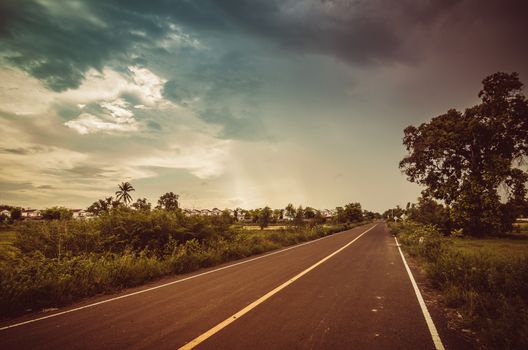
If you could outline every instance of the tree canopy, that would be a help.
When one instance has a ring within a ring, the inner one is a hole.
[[[118,191],[116,191],[116,198],[119,202],[123,201],[125,205],[128,205],[132,200],[132,196],[131,198],[130,192],[135,191],[135,190],[132,185],[128,182],[122,182],[122,183],[118,185]]]
[[[168,210],[175,210],[179,208],[179,195],[176,194],[172,192],[168,192],[161,196],[158,201],[158,208]]]
[[[409,180],[425,186],[424,195],[441,200],[447,205],[452,207],[456,223],[468,233],[475,235],[509,231],[525,200],[528,174],[519,167],[528,153],[528,103],[522,92],[523,85],[520,81],[517,73],[503,73],[499,72],[485,78],[479,96],[481,103],[462,112],[452,109],[417,127],[409,126],[404,131],[403,143],[409,153],[400,163],[400,167],[407,176]]]

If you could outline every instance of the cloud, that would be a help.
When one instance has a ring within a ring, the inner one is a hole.
[[[207,122],[220,125],[222,126],[222,132],[219,136],[226,139],[233,139],[251,141],[261,140],[270,138],[265,129],[260,118],[253,116],[249,113],[248,113],[239,117],[234,116],[232,112],[227,108],[223,108],[221,109],[208,109],[200,112],[200,118]]]
[[[162,19],[167,17],[161,11],[161,7],[153,6],[154,10],[140,9],[141,3],[129,2],[130,9],[122,8],[116,1],[100,2],[85,1],[65,2],[28,0],[16,1],[7,0],[0,5],[0,12],[7,15],[0,26],[0,33],[3,44],[2,55],[5,61],[42,81],[45,86],[55,91],[62,91],[78,87],[92,68],[101,72],[109,62],[115,61],[120,63],[133,64],[140,62],[143,50],[162,50],[166,51],[172,47],[199,47],[199,41],[172,24]]]
[[[127,119],[126,121],[110,122],[105,121],[93,115],[87,113],[83,113],[75,119],[64,123],[68,127],[76,131],[80,134],[83,135],[96,132],[123,132],[136,131],[138,130],[138,126],[134,119]]]
[[[424,55],[427,48],[442,37],[455,40],[461,35],[452,28],[464,25],[466,30],[476,35],[477,41],[473,40],[469,45],[484,46],[486,37],[499,45],[498,39],[483,33],[489,31],[505,33],[509,41],[515,33],[523,33],[527,27],[523,14],[528,10],[527,2],[520,0],[512,0],[506,4],[498,0],[477,1],[435,0],[418,2],[409,0],[395,2],[390,0],[357,1],[335,0],[233,0],[217,1],[207,0],[170,2],[164,1],[128,1],[124,3],[116,0],[61,2],[40,0],[2,1],[0,9],[3,17],[0,33],[3,48],[1,54],[6,62],[30,74],[57,92],[78,87],[91,69],[99,71],[112,64],[133,65],[143,62],[154,52],[170,55],[187,50],[200,50],[222,37],[232,37],[232,43],[259,40],[264,50],[270,46],[283,51],[331,56],[353,65],[377,64],[398,62],[412,63]],[[511,46],[509,54],[527,52],[521,45]]]

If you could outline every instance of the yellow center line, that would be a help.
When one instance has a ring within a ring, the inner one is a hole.
[[[264,295],[241,310],[226,319],[204,333],[200,335],[186,344],[179,348],[179,350],[187,350],[192,349],[227,326],[259,305],[303,276],[339,253],[355,242],[365,234],[377,226],[377,224],[363,232],[357,237],[348,243],[332,253],[311,266],[272,290]]]

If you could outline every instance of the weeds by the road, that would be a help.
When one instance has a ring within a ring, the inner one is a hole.
[[[427,274],[435,286],[441,290],[445,302],[448,306],[457,308],[462,314],[467,325],[480,330],[486,341],[494,348],[509,349],[528,349],[528,244],[498,238],[482,240],[443,237],[434,227],[408,223],[406,224],[391,224],[391,229],[410,255],[418,258],[423,264]],[[504,249],[511,244],[515,249]]]
[[[93,222],[45,222],[25,224],[19,227],[15,242],[16,254],[2,255],[0,259],[0,317],[19,314],[25,310],[38,310],[42,308],[61,306],[84,297],[115,291],[127,287],[135,286],[165,275],[190,272],[199,269],[325,236],[360,225],[360,223],[342,225],[283,228],[271,231],[250,231],[201,219],[185,222],[185,218],[173,216],[157,216],[153,214],[142,218],[136,213],[129,214],[125,212],[113,214]]]

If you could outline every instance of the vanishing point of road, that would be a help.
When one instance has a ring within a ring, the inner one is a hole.
[[[93,298],[67,308],[11,320],[0,324],[0,349],[180,349],[367,349],[448,349],[448,331],[434,322],[430,316],[396,242],[383,221],[359,227],[307,243],[188,274],[167,278],[152,284],[124,291],[116,295]]]

